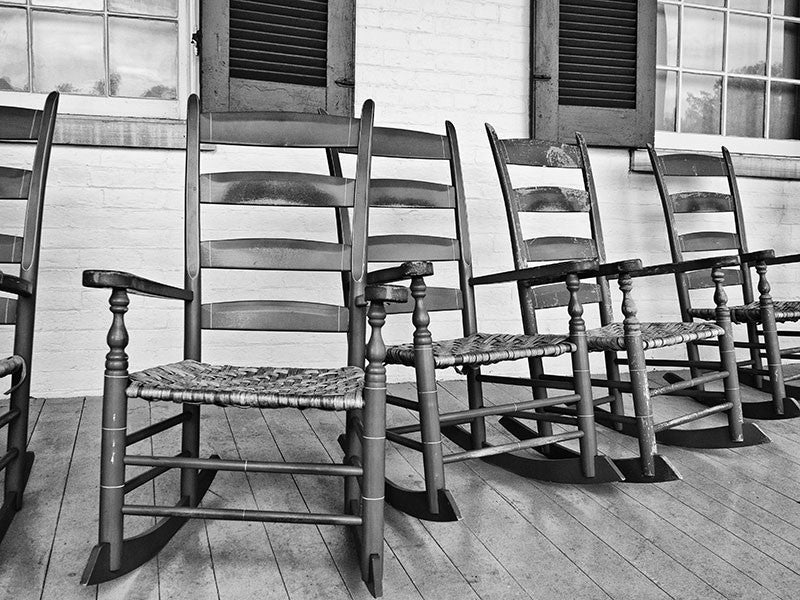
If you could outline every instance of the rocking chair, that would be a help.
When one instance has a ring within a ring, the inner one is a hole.
[[[366,286],[366,236],[373,102],[365,102],[360,119],[292,113],[200,113],[198,97],[192,94],[188,102],[185,228],[185,286],[167,286],[119,271],[84,271],[84,286],[111,289],[110,309],[114,316],[108,337],[103,406],[99,543],[92,551],[82,582],[93,585],[123,575],[155,556],[189,518],[346,525],[358,528],[361,575],[375,597],[382,594],[385,391],[384,345],[379,334],[385,317],[384,302],[404,301],[408,296],[402,287]],[[200,407],[204,405],[258,409],[307,408],[348,411],[348,449],[344,464],[289,463],[198,458]],[[214,365],[201,362],[201,334],[202,330],[327,332],[348,334],[348,365],[340,368],[291,368]],[[218,470],[258,473],[286,473],[336,476],[345,478],[345,514],[228,509],[199,506]],[[350,207],[353,211],[351,244],[305,239],[220,239],[201,241],[200,204],[247,206],[253,212],[264,206],[281,207],[282,211],[316,207]],[[320,292],[319,272],[340,272],[348,281],[348,306],[281,300],[235,300],[201,304],[201,273],[232,269],[293,271]],[[357,155],[355,178],[288,172],[229,172],[200,174],[200,143],[291,148],[350,147]],[[129,338],[123,320],[131,293],[175,299],[185,303],[184,361],[129,374],[125,348]],[[124,495],[175,467],[181,471],[181,498],[176,506],[128,505]],[[127,398],[181,403],[182,413],[134,432],[126,431]],[[178,456],[148,456],[126,453],[125,447],[181,424],[182,446]],[[144,534],[123,538],[123,518],[131,514],[164,517]],[[126,480],[126,466],[145,466],[151,469]],[[372,336],[365,350],[367,303]]]
[[[665,214],[672,257],[676,263],[684,262],[684,253],[707,253],[722,250],[736,250],[741,259],[740,269],[730,271],[726,276],[726,284],[740,286],[743,304],[730,307],[732,323],[746,325],[747,341],[733,344],[749,351],[749,359],[738,362],[739,378],[743,383],[770,393],[771,401],[748,402],[743,405],[744,417],[756,419],[782,419],[800,417],[800,386],[785,384],[800,379],[800,372],[787,378],[783,373],[783,360],[800,360],[800,346],[780,348],[780,338],[798,338],[800,332],[778,328],[777,323],[800,321],[800,300],[772,300],[767,274],[767,264],[791,264],[800,262],[800,254],[775,257],[763,252],[749,252],[745,234],[745,227],[740,195],[730,154],[724,146],[721,157],[688,153],[660,155],[648,144],[648,151]],[[704,280],[693,272],[675,274],[682,318],[689,323],[695,318],[708,319],[711,309],[693,305],[690,291],[705,286]],[[729,194],[701,191],[669,192],[666,179],[670,177],[697,177],[726,177]],[[682,233],[692,216],[700,213],[730,213],[734,231],[697,231]],[[759,299],[755,300],[751,270],[754,266],[758,277]],[[698,355],[697,345],[689,345],[688,356],[695,361]]]
[[[413,491],[387,479],[387,503],[418,518],[439,521],[457,520],[460,516],[456,504],[445,485],[444,465],[477,457],[525,477],[554,482],[575,483],[602,483],[624,479],[609,458],[597,454],[595,432],[578,274],[598,274],[596,260],[580,260],[473,278],[464,188],[455,129],[448,121],[444,135],[409,130],[375,127],[372,156],[399,161],[409,159],[405,166],[414,164],[416,177],[422,163],[435,167],[443,163],[450,175],[448,183],[414,179],[371,179],[369,204],[374,218],[389,210],[415,211],[427,223],[436,222],[444,230],[455,228],[455,237],[413,234],[370,235],[368,242],[368,262],[396,264],[411,260],[454,265],[459,273],[453,287],[428,287],[425,281],[434,271],[400,266],[370,272],[368,282],[380,283],[409,280],[412,299],[406,304],[391,306],[390,314],[412,314],[413,343],[389,346],[385,362],[415,368],[417,393],[415,399],[388,395],[386,403],[419,413],[419,422],[387,428],[387,440],[423,453],[425,491]],[[481,333],[477,325],[474,290],[477,285],[521,281],[558,284],[569,301],[569,335]],[[570,353],[575,381],[564,396],[488,406],[484,404],[480,375],[481,366],[512,360],[562,356]],[[493,445],[487,443],[485,417],[524,414],[536,420],[555,420],[575,428],[536,439],[527,439]],[[450,412],[440,412],[436,369],[455,368],[467,377],[467,409]],[[458,311],[463,325],[463,338],[434,340],[429,330],[430,312]],[[535,454],[521,455],[511,453],[578,439],[580,455],[554,459]],[[573,416],[528,412],[564,404],[577,407]],[[442,433],[464,450],[447,454],[443,452]],[[331,154],[331,173],[340,173],[339,155]],[[469,432],[461,427],[469,423]],[[418,433],[422,439],[410,437]]]
[[[40,241],[46,181],[59,95],[53,91],[47,98],[42,110],[38,110],[0,106],[0,141],[36,141],[31,170],[0,167],[0,199],[26,200],[27,207],[22,237],[0,233],[0,264],[20,264],[18,276],[0,271],[0,292],[13,296],[0,296],[0,325],[15,325],[13,356],[0,360],[0,377],[11,376],[9,411],[0,415],[0,427],[8,426],[7,451],[0,459],[0,471],[5,470],[3,505],[0,509],[0,541],[2,540],[15,515],[22,508],[23,496],[35,455],[27,451],[31,364],[38,274]]]
[[[667,481],[680,477],[664,458],[657,454],[657,442],[688,447],[707,448],[737,447],[768,442],[768,438],[754,425],[743,420],[732,341],[730,318],[723,286],[723,266],[739,265],[738,255],[701,260],[677,265],[669,264],[619,270],[618,283],[623,296],[622,309],[625,319],[614,323],[608,277],[598,277],[596,283],[584,286],[584,303],[598,303],[601,327],[587,331],[589,352],[604,352],[607,379],[591,379],[594,385],[608,388],[609,396],[595,399],[596,421],[639,439],[639,459],[615,459],[615,464],[631,482]],[[530,263],[558,260],[595,258],[605,263],[605,251],[593,175],[585,142],[578,132],[575,145],[527,139],[500,139],[488,123],[486,127],[505,202],[516,269],[523,269]],[[688,269],[710,270],[716,307],[709,316],[716,322],[665,322],[653,323],[639,322],[632,293],[632,278],[682,272]],[[645,351],[706,339],[718,339],[720,348],[720,361],[704,363],[707,373],[689,380],[652,388],[647,379],[647,366],[660,363],[645,358]],[[586,213],[590,237],[549,236],[526,239],[523,234],[521,213]],[[671,394],[694,395],[696,385],[722,380],[725,392],[705,392],[705,398],[712,398],[711,406],[658,423],[653,417],[652,398]],[[583,176],[582,189],[549,186],[513,187],[507,165],[581,170]],[[523,282],[517,287],[526,333],[538,333],[537,311],[564,305],[564,298],[547,287],[535,287]],[[569,384],[565,378],[545,373],[541,361],[533,361],[532,378],[556,389]],[[728,425],[698,429],[675,429],[680,425],[699,420],[717,413],[726,413]],[[507,416],[502,423],[518,435],[540,435]],[[625,415],[621,393],[631,393],[635,416]],[[618,365],[621,361],[629,365],[630,381],[621,380]],[[484,381],[509,382],[502,378],[483,376]],[[617,360],[617,352],[625,352],[628,360]],[[537,396],[546,396],[546,389],[538,388]],[[610,403],[610,411],[601,407]]]

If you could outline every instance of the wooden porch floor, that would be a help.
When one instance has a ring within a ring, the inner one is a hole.
[[[448,466],[448,484],[464,516],[459,523],[427,523],[387,509],[385,598],[466,599],[669,599],[798,599],[800,590],[800,423],[794,421],[760,422],[773,444],[736,450],[690,451],[662,446],[660,450],[680,470],[684,480],[661,484],[554,485],[525,480],[477,460]],[[33,411],[31,448],[37,455],[23,508],[0,548],[0,599],[137,598],[186,599],[370,598],[360,581],[354,553],[348,548],[349,536],[342,528],[191,520],[154,561],[117,581],[86,589],[77,583],[95,538],[100,407],[98,398],[38,400]],[[341,458],[335,439],[342,427],[339,415],[314,411],[268,411],[261,419],[254,410],[208,410],[204,420],[204,449],[225,456],[291,460]],[[339,509],[341,481],[328,478],[219,473],[206,499],[206,504],[279,509],[301,505],[317,511]],[[388,469],[397,480],[419,482],[420,463],[412,452],[389,446]],[[601,450],[612,456],[634,455],[634,442],[601,429]],[[136,401],[130,426],[136,428],[175,409]],[[446,383],[441,395],[444,405],[460,406],[461,383]],[[488,385],[489,402],[527,393]],[[165,501],[166,485],[158,485],[140,493]],[[670,401],[659,400],[658,415],[670,416]],[[491,432],[498,440],[504,434],[495,427]]]

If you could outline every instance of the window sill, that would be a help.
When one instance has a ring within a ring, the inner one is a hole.
[[[162,149],[185,149],[185,121],[177,119],[161,119],[130,117],[98,116],[90,116],[59,114],[56,120],[56,126],[53,143],[65,145]]]
[[[781,156],[730,152],[737,176],[770,179],[800,180],[800,157],[794,156]],[[630,155],[630,170],[633,172],[652,173],[652,167],[646,150],[640,149],[632,149]],[[672,148],[667,149],[657,148],[658,153],[699,152],[695,150],[684,150]],[[721,156],[721,152],[706,152],[701,153],[717,156]]]

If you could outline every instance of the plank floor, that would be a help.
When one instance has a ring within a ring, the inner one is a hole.
[[[772,444],[733,450],[691,451],[663,446],[659,450],[678,468],[684,479],[662,484],[555,485],[522,479],[478,460],[448,465],[447,480],[464,517],[459,523],[424,523],[388,508],[386,532],[385,599],[699,599],[796,599],[800,597],[800,421],[761,421]],[[31,449],[37,454],[24,505],[0,548],[0,598],[29,599],[309,599],[370,598],[360,579],[348,532],[337,527],[202,521],[190,521],[153,562],[114,582],[87,588],[77,583],[95,538],[100,404],[98,397],[34,401],[31,422]],[[255,411],[208,409],[203,418],[203,453],[267,460],[341,460],[336,438],[342,427],[341,415],[317,411]],[[298,506],[323,513],[339,509],[342,482],[327,477],[219,473],[203,504],[279,510]],[[394,479],[419,487],[421,463],[414,451],[389,445],[387,469]],[[171,405],[133,403],[129,426],[136,429],[175,410]],[[600,428],[601,451],[611,456],[634,456],[636,442]],[[138,502],[171,501],[174,479],[137,489]],[[443,410],[461,408],[465,387],[459,382],[445,382],[440,393]],[[486,386],[487,402],[504,402],[528,393],[508,387]],[[171,452],[169,435],[139,444],[142,451]],[[659,399],[657,414],[669,418],[687,399]],[[125,534],[148,527],[150,520],[140,517]],[[497,442],[508,436],[490,423],[490,436]],[[409,417],[403,411],[391,410],[393,424]],[[411,385],[396,385],[395,393],[414,393]],[[761,396],[747,389],[748,400]]]

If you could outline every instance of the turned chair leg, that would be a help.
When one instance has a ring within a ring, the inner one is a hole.
[[[774,410],[777,415],[784,415],[784,400],[786,392],[783,376],[779,342],[773,302],[770,293],[771,288],[766,276],[767,268],[764,262],[759,261],[756,265],[756,271],[759,276],[758,289],[760,294],[759,299],[761,320],[767,359],[767,366],[769,374],[770,388]]]
[[[730,402],[733,406],[728,412],[728,421],[731,440],[735,442],[740,442],[744,441],[743,425],[744,421],[738,377],[737,365],[733,337],[730,310],[727,305],[727,295],[723,287],[724,279],[724,272],[720,267],[712,270],[712,278],[716,287],[714,297],[716,308],[716,322],[725,332],[719,339],[720,358],[723,369],[727,370],[729,374],[723,381],[726,401]]]

